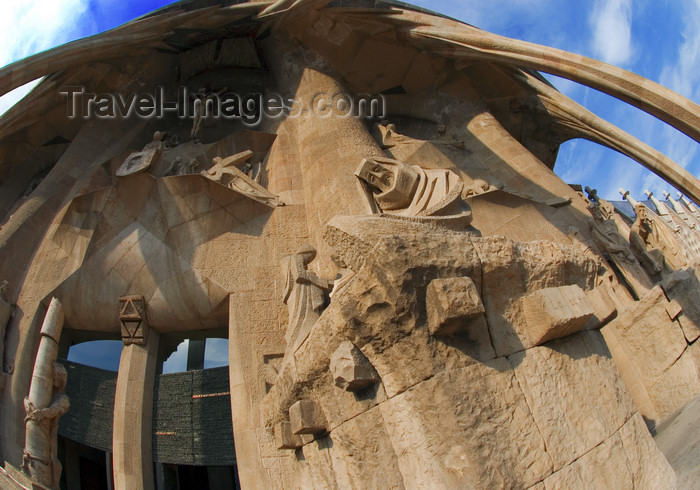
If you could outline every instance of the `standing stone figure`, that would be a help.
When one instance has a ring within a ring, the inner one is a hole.
[[[192,94],[190,97],[194,99],[193,104],[193,124],[190,135],[190,140],[196,143],[200,143],[201,130],[203,121],[207,114],[207,104],[209,101],[218,104],[218,97],[227,89],[225,88],[218,92],[206,95],[202,93]],[[200,89],[201,93],[206,89]]]
[[[630,242],[632,249],[640,262],[652,275],[663,272],[665,262],[673,269],[680,269],[686,264],[685,257],[672,236],[670,231],[659,225],[649,214],[646,207],[641,204],[634,208],[637,218],[630,230]]]
[[[598,203],[593,203],[588,207],[594,219],[591,225],[591,234],[595,243],[601,250],[609,255],[610,259],[619,269],[627,282],[639,297],[654,286],[652,281],[636,259],[627,241],[619,232],[617,225],[613,219],[606,219]]]
[[[320,316],[324,305],[324,291],[330,290],[333,285],[332,281],[320,278],[307,270],[308,266],[314,259],[317,253],[313,246],[307,244],[302,246],[296,254],[284,258],[280,263],[285,279],[283,302],[288,305],[289,319],[285,337],[288,349],[296,350],[309,334],[311,329]]]
[[[618,260],[630,263],[634,263],[635,259],[634,255],[630,249],[627,241],[619,232],[616,223],[611,219],[606,219],[601,208],[598,204],[594,204],[589,207],[594,220],[591,228],[591,232],[594,240],[599,247]]]
[[[46,408],[36,408],[28,396],[24,398],[24,405],[26,413],[25,424],[31,421],[39,430],[34,432],[34,436],[41,435],[45,440],[41,443],[48,444],[49,459],[31,454],[25,449],[23,456],[23,468],[34,478],[37,472],[34,470],[36,463],[50,467],[50,480],[38,481],[50,488],[58,488],[62,469],[57,454],[57,434],[59,418],[69,410],[70,406],[69,400],[65,392],[67,380],[67,373],[63,365],[54,362],[53,369],[53,388],[51,404]]]

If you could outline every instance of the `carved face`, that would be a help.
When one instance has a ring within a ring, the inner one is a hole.
[[[393,210],[407,207],[413,199],[419,179],[418,173],[411,167],[399,161],[386,158],[376,157],[363,160],[355,173],[356,176],[369,185],[377,203],[383,210]]]
[[[600,221],[604,221],[604,217],[602,212],[599,206],[592,203],[589,207],[591,213],[595,220]]]
[[[381,193],[390,190],[395,181],[395,174],[392,168],[372,159],[364,159],[356,174],[359,178]]]

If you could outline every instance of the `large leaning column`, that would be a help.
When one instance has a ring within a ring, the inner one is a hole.
[[[154,488],[152,445],[152,426],[153,392],[156,370],[159,333],[148,328],[145,302],[142,296],[127,296],[119,299],[123,346],[118,373],[114,406],[113,429],[113,469],[115,488],[119,489],[148,490]]]
[[[322,274],[331,275],[335,273],[330,261],[330,250],[322,238],[325,225],[336,215],[361,215],[370,213],[364,193],[354,173],[364,157],[387,156],[370,134],[363,119],[341,107],[332,108],[335,101],[342,106],[344,101],[352,100],[354,95],[331,75],[327,73],[328,68],[316,53],[303,49],[293,52],[283,45],[277,45],[274,50],[270,49],[271,55],[280,57],[271,65],[280,86],[286,89],[296,87],[295,95],[304,109],[304,114],[286,119],[285,124],[293,127],[297,137],[310,241],[318,251],[317,259]]]

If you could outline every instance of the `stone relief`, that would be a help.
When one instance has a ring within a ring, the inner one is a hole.
[[[163,152],[167,148],[163,139],[166,133],[159,131],[154,133],[152,142],[147,144],[141,151],[135,152],[129,155],[121,166],[117,169],[116,174],[119,178],[145,171],[153,164],[159,160]]]
[[[24,404],[26,414],[25,423],[35,426],[39,432],[32,433],[36,443],[44,446],[48,443],[48,458],[42,456],[47,452],[45,446],[40,456],[29,451],[30,441],[27,441],[27,447],[23,455],[23,469],[39,483],[44,485],[48,488],[59,488],[59,484],[62,466],[58,458],[57,447],[57,435],[59,419],[70,409],[70,403],[65,391],[67,380],[67,373],[64,366],[54,361],[53,368],[53,388],[50,405],[45,408],[37,408],[29,397],[25,397]],[[43,465],[51,469],[43,473],[38,470],[37,465]]]
[[[403,144],[420,143],[426,141],[435,144],[445,145],[453,150],[464,150],[464,143],[460,141],[448,139],[441,139],[421,140],[404,135],[398,132],[395,125],[384,119],[381,123],[377,124],[377,128],[381,136],[381,144],[382,148],[387,149]],[[438,132],[441,136],[445,131],[445,125],[439,125]]]
[[[458,175],[448,169],[424,169],[418,166],[410,166],[393,159],[378,157],[363,159],[355,174],[367,188],[371,206],[378,212],[404,216],[426,217],[430,216],[456,214],[459,210],[463,183]]]
[[[148,324],[146,317],[146,304],[143,296],[135,295],[119,297],[119,317],[121,328],[122,341],[124,345],[134,344],[141,345],[146,345],[146,343],[149,331]]]
[[[619,233],[617,225],[612,219],[606,218],[604,212],[599,205],[593,204],[588,207],[594,219],[591,225],[591,231],[594,241],[600,248],[621,261],[632,263],[636,261],[634,255],[630,249],[628,241]]]
[[[28,396],[23,400],[26,413],[25,424],[26,435],[22,466],[24,471],[34,482],[47,488],[58,489],[61,470],[61,466],[57,459],[57,439],[58,419],[68,411],[70,404],[65,392],[67,377],[65,368],[56,362],[59,342],[63,326],[64,316],[63,307],[58,299],[53,298],[49,304],[41,330],[41,338],[37,354]]]
[[[671,268],[676,269],[683,267],[686,263],[685,259],[670,231],[663,226],[658,224],[644,205],[639,205],[634,209],[637,217],[630,231],[630,241],[631,247],[640,262],[652,276],[665,271],[665,260]]]
[[[249,150],[226,158],[215,157],[213,160],[214,166],[207,170],[200,172],[204,177],[224,185],[238,193],[272,208],[285,205],[278,196],[274,195],[244,172],[237,168],[238,165],[246,161],[252,156],[252,152]]]
[[[579,487],[606,471],[622,475],[612,486],[671,487],[671,469],[656,449],[628,391],[647,393],[637,378],[626,386],[599,329],[619,312],[624,321],[607,330],[624,333],[638,321],[626,319],[654,285],[638,260],[656,277],[679,248],[665,245],[665,222],[640,216],[628,243],[624,217],[588,187],[593,221],[580,217],[586,202],[549,171],[537,148],[557,153],[561,126],[574,134],[607,135],[599,121],[520,82],[542,66],[600,86],[613,94],[642,88],[637,77],[554,50],[546,57],[522,42],[507,40],[405,6],[374,12],[369,2],[279,0],[182,11],[164,21],[171,43],[183,42],[181,54],[163,53],[164,33],[143,31],[160,13],[135,24],[151,54],[179,60],[178,81],[189,86],[214,74],[254,80],[263,72],[284,90],[292,86],[303,94],[334,88],[366,86],[386,95],[425,124],[419,128],[428,139],[412,138],[384,119],[373,136],[357,118],[291,118],[264,126],[269,134],[253,130],[249,140],[232,136],[238,122],[222,121],[216,132],[230,136],[210,145],[199,142],[213,95],[208,88],[195,96],[190,141],[180,146],[177,137],[159,131],[142,151],[131,153],[116,172],[119,177],[146,171],[157,177],[200,173],[200,177],[156,181],[153,190],[141,192],[141,178],[121,183],[127,198],[104,185],[103,169],[80,140],[102,141],[104,128],[84,126],[92,138],[75,138],[71,154],[86,154],[84,168],[98,168],[94,179],[77,182],[88,194],[62,217],[40,212],[29,228],[60,227],[61,249],[42,241],[27,265],[20,331],[21,372],[11,380],[13,394],[28,384],[37,337],[31,303],[74,272],[73,266],[109,273],[110,312],[118,295],[153,285],[147,313],[159,330],[222,326],[228,312],[231,344],[231,406],[242,487],[403,488]],[[26,426],[25,470],[44,486],[56,486],[61,469],[56,460],[56,425],[68,406],[65,369],[52,360],[59,335],[47,318],[35,371],[40,381],[25,400]],[[147,342],[148,326],[144,296],[120,297],[119,311],[123,344]],[[687,285],[647,323],[679,323],[689,343],[699,338],[688,326]],[[657,101],[645,93],[632,101],[678,121],[694,112],[664,91]],[[504,204],[522,213],[493,232],[466,228],[471,219],[467,198],[494,192],[470,202],[488,219],[500,222]],[[22,397],[11,396],[0,407],[3,430],[21,422]],[[0,451],[17,465],[22,455],[20,428],[0,438]],[[56,295],[84,307],[83,326],[103,303],[81,299],[69,286]],[[518,113],[504,123],[483,101],[490,96],[502,98]],[[131,456],[143,451],[143,468],[152,468],[150,442],[113,448]],[[664,161],[658,168],[699,196],[698,185]],[[686,348],[653,378],[655,388],[674,375]],[[61,174],[51,171],[45,186],[64,199]],[[123,247],[123,258],[102,271],[99,257]],[[191,290],[180,286],[195,283],[205,299],[186,309]],[[361,56],[337,79],[333,74],[356,51],[378,57]],[[38,142],[56,123],[27,127]],[[540,97],[543,109],[532,119],[524,102]],[[208,206],[214,193],[221,207],[241,205],[239,214]],[[230,26],[262,37],[227,38]],[[137,230],[121,242],[122,219]],[[372,211],[368,216],[356,191],[359,184]],[[250,51],[226,48],[233,42],[250,42]],[[287,317],[285,355],[278,331]],[[452,139],[446,128],[457,128],[463,141]],[[603,257],[610,258],[610,271],[601,275]],[[282,307],[277,265],[284,275]],[[73,75],[69,64],[51,73]],[[387,32],[401,40],[401,56]],[[506,193],[534,201],[522,205]],[[571,207],[553,211],[534,204]],[[486,177],[467,182],[470,171]],[[257,59],[257,66],[245,65],[245,56]],[[148,391],[134,400],[147,403]],[[336,265],[336,279],[325,279]],[[117,476],[127,465],[114,465]],[[126,31],[124,39],[141,39]]]
[[[594,218],[590,225],[591,232],[594,242],[601,252],[608,255],[610,260],[617,266],[627,282],[638,296],[652,288],[652,282],[642,266],[640,265],[630,247],[629,243],[620,233],[614,219],[605,218],[603,211],[598,203],[592,203],[588,208]]]
[[[284,279],[283,302],[288,306],[289,318],[285,336],[288,352],[293,352],[301,345],[320,316],[324,305],[324,293],[330,290],[333,286],[333,281],[321,278],[308,270],[308,266],[316,256],[316,249],[308,244],[301,247],[296,254],[283,258],[280,263]]]
[[[199,92],[190,96],[193,100],[193,125],[190,134],[190,141],[199,144],[202,130],[202,126],[203,120],[207,113],[207,103],[210,101],[214,101],[228,89],[224,88],[216,93],[204,94],[205,89],[203,88],[199,90]]]

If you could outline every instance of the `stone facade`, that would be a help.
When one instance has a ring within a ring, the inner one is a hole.
[[[700,283],[697,274],[700,182],[676,163],[580,107],[545,83],[536,69],[589,85],[645,110],[700,141],[700,107],[665,88],[613,66],[557,50],[503,38],[401,3],[366,1],[225,2],[185,0],[111,31],[42,53],[0,70],[0,92],[48,74],[28,97],[0,119],[0,278],[11,286],[0,302],[4,344],[0,408],[0,480],[56,487],[26,469],[30,429],[25,430],[23,399],[34,389],[33,372],[47,378],[56,350],[92,339],[122,340],[122,354],[112,396],[111,443],[114,488],[147,489],[172,483],[153,462],[194,465],[235,463],[242,488],[606,488],[673,488],[677,477],[649,433],[699,394]],[[552,171],[560,143],[582,137],[618,150],[665,178],[688,198],[649,205],[634,216],[617,212],[613,204],[562,181]],[[194,373],[157,377],[169,341],[226,329],[229,340],[229,375],[200,379]],[[64,87],[81,85],[104,98],[159,93],[185,112],[164,111],[161,117],[67,117]],[[50,318],[60,300],[63,330],[46,351],[41,325]],[[230,435],[218,461],[204,442],[218,427]],[[174,457],[176,432],[191,442],[192,458]],[[61,386],[46,386],[43,399],[61,401]],[[180,427],[189,412],[207,424]],[[217,104],[220,114],[206,112],[207,103]]]

